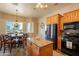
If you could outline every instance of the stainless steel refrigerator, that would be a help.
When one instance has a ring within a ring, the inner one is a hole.
[[[50,24],[46,26],[48,27],[47,28],[45,33],[47,41],[48,40],[53,41],[54,45],[53,43],[53,48],[56,49],[57,49],[57,24]]]

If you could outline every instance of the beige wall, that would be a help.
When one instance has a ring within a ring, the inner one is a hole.
[[[42,29],[41,28],[40,26],[42,22],[46,25],[47,22],[45,21],[47,20],[46,17],[57,14],[59,14],[64,15],[62,14],[73,10],[79,9],[79,4],[71,4],[71,5],[64,7],[61,9],[57,10],[53,12],[52,10],[52,12],[47,14],[47,15],[40,18],[39,20],[39,24],[38,28],[39,26],[38,35],[39,35],[43,38],[45,38],[45,32],[46,28]]]
[[[14,15],[4,13],[0,12],[0,34],[5,34],[6,33],[6,29],[5,24],[6,26],[6,21],[11,20],[12,21],[16,21],[16,16]],[[18,22],[23,22],[23,32],[27,33],[26,32],[26,24],[28,19],[25,17],[17,16],[18,18]],[[32,23],[33,21],[35,26],[33,27],[35,27],[34,29],[34,33],[38,34],[36,33],[38,33],[38,28],[37,21],[38,23],[38,18],[33,18],[31,16]]]
[[[28,23],[29,22],[33,22],[34,24],[34,33],[37,34],[38,34],[38,18],[36,17],[31,17],[29,18],[25,18],[27,19],[26,22]]]

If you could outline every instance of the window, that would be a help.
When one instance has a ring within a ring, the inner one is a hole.
[[[26,27],[27,29],[27,33],[33,33],[34,31],[34,23],[30,22],[28,23],[27,23]]]
[[[18,33],[23,32],[23,23],[21,22],[17,22],[7,21],[6,24],[6,32],[9,33],[13,33],[17,32]]]

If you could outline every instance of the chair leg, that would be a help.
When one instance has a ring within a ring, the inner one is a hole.
[[[0,46],[0,50],[1,52],[1,48]]]
[[[6,46],[5,42],[4,44],[3,48],[4,46],[3,53],[5,53],[6,48],[5,44]]]
[[[0,45],[0,52],[1,50],[1,43]]]
[[[11,47],[10,50],[10,54],[12,50],[12,49]]]
[[[3,53],[5,53],[6,47],[4,47]]]
[[[10,54],[12,49],[11,45],[10,43],[9,48]]]
[[[20,47],[19,40],[17,43],[18,47]]]
[[[2,48],[3,43],[1,41],[1,50]]]
[[[15,43],[15,49],[17,46],[16,45],[18,44]]]
[[[2,47],[2,42],[1,44],[1,49]]]

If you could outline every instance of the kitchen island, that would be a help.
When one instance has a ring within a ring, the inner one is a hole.
[[[27,39],[27,48],[25,50],[27,51],[29,55],[34,56],[52,56],[53,54],[53,42],[46,40],[43,39],[38,36],[33,36],[28,38]]]

